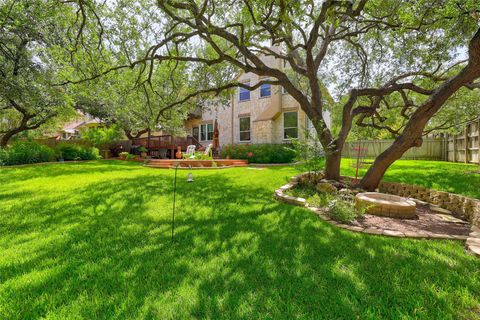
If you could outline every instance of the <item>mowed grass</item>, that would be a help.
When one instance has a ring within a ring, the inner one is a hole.
[[[33,166],[0,170],[0,319],[249,319],[478,319],[480,310],[480,260],[466,253],[461,241],[399,239],[352,233],[327,224],[305,209],[276,202],[272,196],[274,190],[297,172],[293,168],[279,167],[260,170],[244,168],[194,171],[195,183],[185,182],[187,171],[179,171],[175,242],[171,243],[170,230],[174,170],[151,169],[123,162],[100,161],[95,162]],[[454,180],[463,179],[462,175],[455,175]]]
[[[480,199],[480,165],[434,161],[425,161],[401,160],[394,163],[388,170],[385,175],[384,180],[389,181],[398,182],[422,186],[433,189],[461,194],[475,198]],[[351,176],[355,176],[354,159],[342,159],[342,174]],[[359,170],[360,178],[366,172],[367,167]],[[371,162],[374,160],[367,160]]]

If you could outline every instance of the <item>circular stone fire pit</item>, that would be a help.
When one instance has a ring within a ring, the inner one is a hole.
[[[379,216],[383,216],[395,218],[414,218],[416,215],[416,203],[413,201],[399,196],[386,194],[375,192],[366,192],[357,194],[355,200],[357,206],[366,207],[366,213]]]

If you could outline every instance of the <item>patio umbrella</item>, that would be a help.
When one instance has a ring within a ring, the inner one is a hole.
[[[219,132],[217,119],[215,119],[214,126],[214,131],[213,146],[212,146],[214,150],[217,150],[219,147]]]

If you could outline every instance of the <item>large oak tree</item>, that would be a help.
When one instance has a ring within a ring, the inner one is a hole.
[[[5,147],[12,137],[22,132],[37,129],[50,121],[55,117],[65,113],[69,102],[68,97],[63,88],[56,88],[51,85],[51,81],[56,78],[56,67],[49,49],[56,45],[60,45],[62,41],[59,31],[63,26],[54,19],[63,14],[59,8],[50,6],[52,2],[4,1],[0,6],[0,143],[0,147]]]
[[[289,1],[281,0],[243,1],[203,0],[196,1],[178,0],[138,1],[134,7],[118,0],[109,4],[108,8],[115,8],[110,18],[132,12],[129,16],[148,32],[142,32],[143,50],[131,54],[128,38],[117,36],[113,47],[118,46],[118,55],[128,57],[128,61],[91,73],[88,78],[95,78],[121,68],[143,66],[140,70],[150,76],[158,64],[169,62],[189,63],[189,70],[199,70],[203,79],[186,98],[194,98],[207,93],[221,94],[235,87],[242,87],[252,90],[264,83],[282,86],[297,102],[313,123],[326,155],[326,177],[339,180],[342,148],[353,126],[370,127],[374,130],[386,130],[396,137],[395,141],[375,162],[361,182],[362,186],[368,189],[375,188],[388,167],[411,147],[420,145],[427,126],[432,118],[450,98],[464,88],[474,89],[478,87],[480,53],[479,46],[480,39],[479,24],[480,3],[475,0],[418,0],[414,1],[378,0],[313,1],[309,0]],[[232,72],[221,71],[251,72],[260,76],[262,81],[251,85],[236,82]],[[334,107],[333,112],[339,114],[341,119],[336,130],[327,128],[323,110]],[[321,90],[324,84],[341,103],[331,106]],[[267,65],[260,56],[269,56],[282,60],[285,67]],[[121,30],[135,30],[136,24],[121,27],[117,18],[115,26]],[[398,118],[403,119],[400,126],[390,124]],[[81,6],[84,1],[71,1]],[[98,20],[98,14],[93,14],[93,20]]]
[[[210,0],[193,1],[164,0],[156,3],[163,17],[164,36],[147,51],[143,61],[187,61],[208,66],[228,64],[243,72],[250,72],[269,79],[260,81],[282,86],[298,103],[312,121],[326,153],[326,176],[338,180],[342,148],[354,122],[383,130],[382,106],[388,105],[388,97],[396,95],[403,106],[398,109],[408,120],[403,128],[397,132],[398,136],[393,145],[380,156],[362,181],[362,185],[369,189],[375,188],[387,167],[410,148],[421,144],[423,130],[430,119],[454,93],[464,86],[477,86],[473,83],[480,75],[478,71],[479,51],[478,14],[479,4],[474,1],[406,1],[377,1],[373,0],[343,1],[221,1]],[[327,126],[322,112],[326,107],[321,88],[323,82],[345,100],[341,107],[342,121],[338,132],[332,132]],[[259,55],[272,56],[284,61],[287,69],[266,65]],[[255,88],[231,81],[219,89],[228,88],[233,85]],[[465,60],[461,61],[462,52],[467,46],[469,52],[463,53]],[[414,101],[410,98],[412,94],[422,97]],[[272,45],[281,48],[273,51]]]

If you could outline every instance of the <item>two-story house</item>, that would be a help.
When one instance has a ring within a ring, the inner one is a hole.
[[[203,145],[211,143],[214,135],[214,123],[217,119],[219,134],[219,145],[246,143],[250,144],[269,143],[287,143],[293,138],[303,139],[305,129],[313,130],[311,123],[296,101],[279,85],[264,84],[257,89],[252,91],[242,88],[237,89],[228,105],[214,105],[204,109],[199,117],[188,119],[185,124],[187,133],[193,136]],[[238,81],[254,86],[259,81],[263,79],[252,73],[243,73],[238,76]],[[271,56],[265,56],[261,59],[268,65],[278,68],[287,68],[283,64],[283,60],[277,59]],[[327,126],[331,125],[330,120]],[[326,118],[330,118],[327,113]]]

